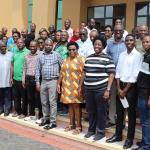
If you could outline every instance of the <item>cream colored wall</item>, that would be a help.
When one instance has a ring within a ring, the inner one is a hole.
[[[33,0],[33,5],[32,12],[33,10],[32,17],[32,22],[34,22],[37,26],[37,30],[38,32],[40,28],[45,27],[47,28],[50,24],[54,24],[55,26],[55,22],[56,6],[56,0]]]
[[[62,27],[64,26],[63,23],[64,25],[64,20],[69,18],[70,20],[71,18],[72,24],[71,26],[74,28],[78,27],[80,23],[80,17],[81,1],[83,0],[63,0],[63,7],[62,12],[63,10],[62,15]]]
[[[28,13],[28,5],[27,0],[4,0],[6,1],[2,1],[0,11],[0,30],[3,27],[7,27],[8,29],[8,35],[12,34],[11,33],[11,29],[14,27],[18,28],[19,30],[25,27],[27,27],[27,25],[28,19],[27,21],[28,16],[27,11]]]

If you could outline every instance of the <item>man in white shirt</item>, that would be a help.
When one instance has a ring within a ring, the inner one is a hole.
[[[6,48],[7,48],[6,43],[2,42],[0,44],[0,113],[1,115],[4,111],[4,116],[8,116],[10,112],[11,106],[11,95],[12,79],[12,67],[11,63],[13,54],[12,53],[7,51]]]
[[[87,29],[83,28],[84,29],[80,29],[79,34],[80,35],[80,39],[77,41],[75,42],[79,45],[79,49],[78,52],[80,55],[85,57],[85,58],[94,53],[94,50],[93,45],[90,39],[88,39],[88,34]]]
[[[142,56],[135,48],[135,39],[133,35],[132,34],[128,34],[125,39],[125,43],[127,50],[128,51],[125,51],[120,54],[116,70],[116,74],[118,93],[119,97],[118,98],[116,101],[116,110],[117,116],[116,127],[116,131],[114,135],[105,142],[110,143],[111,143],[123,140],[122,139],[122,133],[125,108],[123,106],[120,100],[121,97],[122,99],[126,98],[129,105],[128,109],[127,107],[128,115],[128,127],[127,138],[123,147],[123,149],[127,149],[131,147],[132,146],[134,137],[136,120],[136,103],[137,99],[136,95],[136,84],[137,78],[142,61]]]
[[[73,29],[71,27],[71,20],[70,19],[66,19],[64,22],[64,27],[66,32],[67,31],[69,36],[68,41],[70,41],[70,40],[73,35]]]

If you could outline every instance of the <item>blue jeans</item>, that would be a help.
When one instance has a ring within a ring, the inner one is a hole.
[[[11,108],[12,99],[11,98],[11,87],[7,87],[5,88],[0,88],[0,112],[4,112],[2,111],[6,112],[10,112]]]
[[[91,132],[104,135],[105,133],[105,127],[107,115],[108,100],[103,99],[104,91],[95,91],[85,90],[86,105],[88,113],[89,119],[89,125],[88,132]]]
[[[140,118],[142,127],[142,148],[145,150],[150,150],[150,109],[148,109],[148,99],[147,99],[143,97],[139,96],[138,101],[138,106],[140,114]]]

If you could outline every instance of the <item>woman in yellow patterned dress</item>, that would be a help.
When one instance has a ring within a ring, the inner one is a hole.
[[[66,60],[65,59],[60,72],[60,77],[59,77],[57,89],[58,93],[61,93],[61,102],[62,102],[69,105],[69,113],[70,123],[65,129],[65,131],[69,131],[75,129],[73,132],[73,134],[78,134],[82,131],[81,118],[81,109],[80,105],[83,101],[83,97],[81,93],[81,89],[80,82],[83,76],[83,69],[85,60],[84,57],[80,56],[78,53],[78,44],[74,42],[70,42],[69,44],[68,42],[67,48],[69,53],[69,57]]]

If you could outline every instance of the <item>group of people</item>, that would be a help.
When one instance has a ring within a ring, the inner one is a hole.
[[[150,60],[150,37],[148,34],[148,28],[145,24],[135,28],[132,34],[128,34],[123,25],[121,19],[116,19],[114,27],[109,25],[105,26],[104,31],[100,33],[96,28],[94,19],[90,19],[87,24],[84,22],[81,23],[79,28],[71,29],[71,19],[66,19],[64,23],[64,29],[56,31],[54,25],[50,25],[48,29],[44,28],[40,29],[39,33],[36,32],[36,26],[33,22],[30,27],[30,32],[26,29],[19,31],[15,28],[12,29],[12,36],[7,38],[7,28],[4,26],[0,32],[0,105],[0,115],[4,112],[4,116],[8,116],[13,111],[12,117],[17,117],[21,119],[27,116],[33,116],[38,113],[38,118],[41,118],[40,126],[47,130],[57,127],[56,121],[56,117],[61,105],[63,113],[69,113],[69,125],[63,130],[66,132],[73,130],[74,135],[82,133],[81,112],[81,104],[85,103],[88,116],[89,126],[85,138],[94,136],[93,140],[97,141],[105,137],[105,129],[112,126],[116,125],[116,130],[114,135],[106,140],[107,144],[122,140],[125,115],[126,109],[128,116],[128,125],[127,138],[123,146],[124,150],[130,148],[133,144],[136,122],[136,111],[139,111],[142,129],[142,141],[138,143],[139,147],[133,150],[150,150]]]

